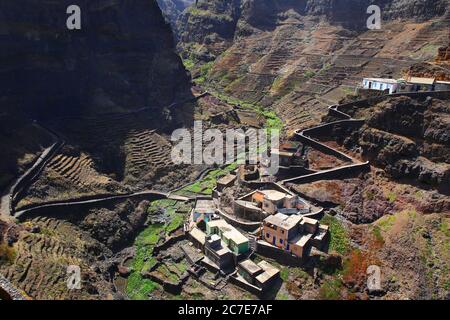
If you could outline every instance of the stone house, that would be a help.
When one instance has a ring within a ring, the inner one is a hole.
[[[267,289],[276,281],[280,278],[280,271],[269,263],[265,261],[261,261],[257,264],[249,259],[243,261],[238,264],[238,274],[244,278],[247,282],[263,290]]]

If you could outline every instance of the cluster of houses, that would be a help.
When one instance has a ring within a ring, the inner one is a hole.
[[[234,210],[235,216],[254,221],[261,221],[268,216],[278,213],[282,213],[292,215],[298,215],[310,213],[311,209],[310,205],[305,202],[298,196],[293,194],[286,190],[281,191],[273,189],[269,189],[265,190],[257,190],[237,199],[234,203]]]
[[[231,274],[236,282],[241,284],[257,293],[265,290],[273,283],[279,279],[280,271],[266,261],[261,261],[256,265],[249,257],[251,253],[249,240],[246,236],[224,220],[218,215],[215,202],[211,199],[198,199],[192,212],[191,216],[189,236],[191,241],[204,255],[203,262],[214,267],[225,274]]]
[[[370,90],[385,91],[389,93],[389,94],[407,92],[430,91],[437,91],[450,90],[450,81],[439,81],[434,78],[412,77],[412,76],[405,79],[375,78],[364,78],[362,82],[362,88]]]
[[[204,256],[204,262],[214,266],[223,273],[232,275],[234,280],[256,290],[264,291],[275,281],[279,278],[279,270],[266,261],[254,262],[250,259],[253,253],[258,250],[259,243],[271,247],[272,251],[279,255],[286,255],[302,261],[308,257],[308,253],[311,246],[322,250],[328,239],[328,227],[320,224],[318,220],[306,216],[311,212],[310,206],[297,196],[286,190],[265,189],[267,190],[257,190],[235,201],[234,208],[237,216],[244,216],[250,221],[258,222],[260,226],[257,231],[247,235],[240,231],[224,219],[220,210],[216,199],[198,198],[192,211],[189,223],[189,239]],[[233,179],[229,177],[222,182],[227,186]],[[246,214],[247,210],[254,214]]]

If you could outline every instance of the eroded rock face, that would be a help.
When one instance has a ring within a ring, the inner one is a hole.
[[[200,57],[206,61],[212,60],[231,44],[234,37],[237,22],[240,15],[240,8],[241,0],[219,1],[214,1],[200,0],[197,4],[193,5],[180,16],[177,23],[177,29],[179,32],[179,41],[182,47],[186,44],[204,44],[208,45],[208,49],[202,56],[199,52]]]
[[[185,93],[188,80],[181,62],[173,50],[173,38],[170,28],[166,23],[156,2],[148,0],[142,1],[78,1],[77,5],[81,8],[81,30],[70,31],[66,26],[66,19],[70,16],[65,12],[72,1],[43,2],[39,1],[13,1],[5,0],[0,5],[0,10],[2,18],[1,29],[2,48],[0,60],[0,84],[8,89],[7,94],[13,97],[20,97],[24,107],[38,117],[73,114],[106,112],[120,108],[131,110],[149,106],[162,106],[172,103],[175,95]]]
[[[448,5],[446,0],[408,1],[401,1],[385,0],[381,1],[365,0],[284,0],[280,1],[264,0],[234,0],[230,1],[212,0],[199,0],[197,4],[182,14],[179,19],[176,27],[180,34],[180,46],[185,47],[193,43],[206,45],[215,57],[229,46],[229,42],[242,36],[247,36],[258,31],[272,31],[282,22],[292,15],[308,17],[338,25],[351,30],[367,30],[367,8],[373,4],[380,6],[383,20],[406,19],[412,19],[416,21],[422,21],[445,14]],[[223,44],[219,47],[214,47],[219,43]]]
[[[176,22],[178,18],[186,8],[193,4],[196,0],[157,0],[158,4],[162,11],[167,21],[171,24],[175,32],[176,30]]]
[[[450,128],[449,117],[450,111],[448,102],[436,99],[427,99],[423,102],[406,97],[397,97],[388,100],[363,112],[367,117],[367,123],[360,131],[345,142],[348,148],[354,143],[361,147],[366,158],[378,165],[382,166],[393,177],[399,179],[405,178],[415,180],[439,188],[446,193],[450,184]]]

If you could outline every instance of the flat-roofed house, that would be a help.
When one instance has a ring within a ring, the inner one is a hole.
[[[272,155],[277,156],[278,156],[279,160],[279,165],[284,167],[288,167],[292,164],[295,153],[288,151],[276,149],[272,149],[271,151]]]
[[[268,243],[278,248],[288,252],[298,257],[302,258],[307,250],[313,245],[318,248],[322,248],[326,240],[328,233],[328,227],[320,224],[318,220],[298,215],[293,215],[289,216],[281,213],[277,213],[264,219],[262,231],[262,238]]]
[[[413,77],[410,77],[406,79],[408,84],[412,85],[412,87],[411,91],[434,91],[435,87],[436,79],[434,78]]]
[[[269,263],[265,261],[261,261],[257,264],[249,259],[243,261],[238,264],[238,273],[249,283],[258,287],[263,290],[265,290],[271,286],[278,278],[279,280],[280,271]]]
[[[398,87],[398,83],[397,80],[393,79],[381,78],[364,78],[362,84],[363,89],[368,89],[382,91],[386,91],[386,90],[391,94],[396,92]]]
[[[283,205],[286,194],[276,190],[263,190],[261,191],[257,191],[253,194],[252,199],[255,202],[262,204],[262,209],[269,214],[274,214],[278,211],[278,207],[282,207]]]
[[[205,221],[206,222],[210,221],[215,214],[216,210],[216,206],[213,200],[207,199],[197,199],[193,211],[192,218],[193,222],[197,223],[201,221]]]
[[[436,81],[435,88],[436,91],[439,91],[450,90],[450,81]]]
[[[264,220],[263,229],[263,237],[265,241],[283,250],[290,251],[290,241],[298,235],[299,231],[299,224],[302,219],[302,217],[298,215],[294,215],[290,216],[279,213],[269,216]]]
[[[254,284],[256,276],[257,276],[265,271],[255,263],[249,259],[243,261],[238,264],[238,273],[248,282],[252,284]]]
[[[217,220],[209,221],[206,225],[208,235],[218,235],[227,247],[236,255],[245,254],[249,249],[249,240],[241,233],[235,228],[222,219]]]
[[[202,231],[196,227],[194,227],[189,233],[189,237],[191,241],[194,245],[196,247],[199,249],[203,250],[206,240],[206,234]]]
[[[296,256],[302,258],[307,249],[312,245],[311,240],[313,236],[312,234],[302,234],[304,235],[299,235],[292,241],[291,248],[290,252]]]
[[[223,245],[221,238],[217,235],[206,236],[205,249],[205,256],[209,259],[215,264],[222,270],[230,269],[234,267],[234,258],[232,253],[230,249]]]
[[[274,266],[267,262],[263,260],[258,263],[259,267],[264,270],[264,272],[256,276],[256,282],[257,286],[264,290],[268,289],[275,282],[280,278],[280,270],[274,267]]]
[[[303,217],[300,223],[301,230],[312,234],[315,234],[319,226],[319,222],[318,220],[306,217]]]

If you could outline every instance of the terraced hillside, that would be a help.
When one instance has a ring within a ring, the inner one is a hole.
[[[222,42],[206,40],[203,29],[195,29],[197,34],[188,39],[181,39],[179,46],[184,47],[183,56],[188,57],[189,63],[195,62],[201,65],[206,61],[204,52],[210,52],[216,59],[198,76],[202,83],[240,99],[256,103],[274,110],[283,118],[288,131],[317,124],[321,115],[325,114],[327,105],[336,103],[348,94],[352,94],[363,77],[402,77],[405,69],[417,62],[434,60],[439,48],[448,44],[448,28],[450,17],[445,1],[439,1],[428,6],[416,3],[398,3],[386,0],[382,5],[383,21],[381,30],[367,30],[365,26],[365,2],[348,4],[342,3],[342,8],[351,8],[349,12],[339,10],[339,4],[332,10],[319,1],[281,1],[276,4],[268,1],[261,6],[249,1],[240,5],[240,15],[237,20],[234,39],[224,50],[217,52],[216,44]],[[186,14],[190,20],[180,19],[178,27],[193,31],[196,20],[208,24],[193,12]],[[207,9],[213,16],[216,8],[210,3]],[[198,74],[195,65],[193,71],[194,76]],[[413,10],[423,11],[424,16]]]

